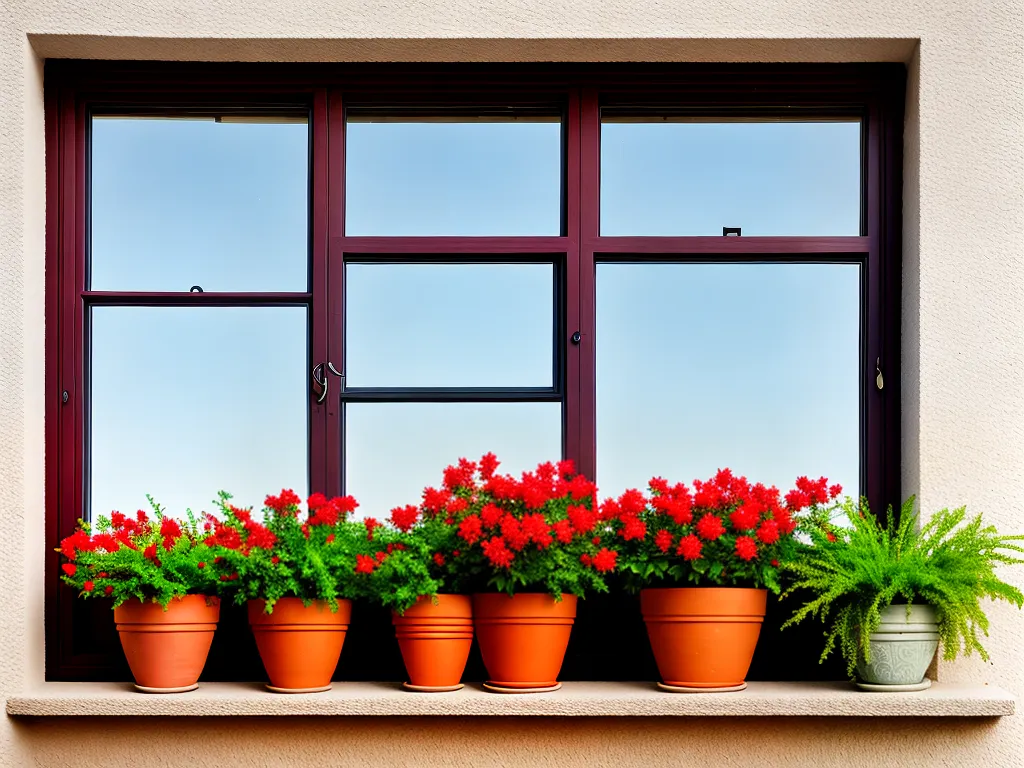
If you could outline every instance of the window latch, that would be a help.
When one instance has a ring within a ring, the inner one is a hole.
[[[314,384],[313,391],[317,405],[321,404],[325,401],[328,394],[328,381],[324,372],[324,363],[319,363],[314,368],[312,372],[312,380]]]
[[[723,227],[723,236],[731,236],[729,235],[741,236],[741,227]]]
[[[884,380],[882,371],[880,367],[880,356],[876,360],[876,372],[875,383],[878,390],[883,390],[884,384]]]

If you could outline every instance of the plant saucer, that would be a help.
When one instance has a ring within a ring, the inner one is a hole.
[[[925,690],[931,687],[932,682],[929,678],[925,678],[922,682],[917,684],[897,685],[874,684],[857,681],[855,684],[859,689],[870,692],[888,692],[892,693],[909,692],[917,692]]]

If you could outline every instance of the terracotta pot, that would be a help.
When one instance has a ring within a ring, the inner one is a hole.
[[[433,692],[457,690],[462,687],[461,681],[472,643],[473,632],[472,617],[472,601],[468,595],[436,595],[437,604],[429,597],[422,597],[402,615],[393,613],[393,621],[399,646],[408,672],[409,680],[405,687],[411,690]]]
[[[743,685],[753,656],[766,608],[766,590],[737,588],[667,588],[641,590],[641,608],[654,655],[665,686],[688,688],[729,688]]]
[[[525,593],[512,596],[490,593],[473,595],[473,614],[478,643],[489,678],[487,688],[521,692],[539,689],[549,689],[559,685],[557,680],[564,657],[576,613],[576,596],[563,594],[561,602],[546,594]]]
[[[151,693],[174,693],[192,690],[198,687],[198,679],[204,667],[219,618],[219,598],[199,595],[190,595],[183,598],[172,600],[166,611],[157,603],[143,603],[134,598],[114,609],[114,618],[124,652],[139,690]]]
[[[330,690],[331,680],[338,663],[351,617],[351,600],[337,600],[337,612],[332,612],[327,602],[317,601],[306,607],[300,598],[282,598],[275,603],[272,614],[265,613],[263,600],[249,600],[248,605],[248,616],[261,658],[270,681],[269,690],[282,693],[304,693]]]

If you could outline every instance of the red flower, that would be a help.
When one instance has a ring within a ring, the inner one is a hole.
[[[670,491],[668,482],[662,478],[658,477],[652,477],[648,484],[649,489],[654,493],[662,495],[667,495]]]
[[[574,461],[571,459],[567,459],[558,462],[556,466],[557,473],[560,477],[567,478],[576,474]]]
[[[115,537],[108,533],[94,535],[92,540],[93,546],[97,549],[101,549],[109,553],[115,552],[119,549],[119,545]]]
[[[160,535],[165,538],[176,538],[181,536],[181,529],[179,523],[175,520],[171,518],[163,518],[161,522]]]
[[[206,563],[201,561],[197,563],[197,568],[202,569],[206,568]]]
[[[779,566],[779,562],[777,559],[773,559],[770,563],[772,567],[777,567]]]
[[[676,550],[676,554],[683,557],[684,560],[691,561],[701,558],[702,547],[702,543],[696,535],[690,534],[681,539]]]
[[[488,452],[480,459],[479,468],[481,478],[485,481],[491,479],[500,463],[495,454]]]
[[[826,537],[828,541],[833,543],[837,541],[837,537],[836,536],[833,532],[829,531],[828,533],[827,531]]]
[[[506,546],[506,541],[502,538],[496,536],[482,543],[483,553],[494,567],[500,567],[509,568],[514,559],[514,554]]]
[[[477,515],[470,515],[463,519],[459,527],[458,535],[468,543],[472,544],[479,540],[482,534],[481,518]]]
[[[325,544],[332,544],[335,540],[335,534],[332,533],[327,536],[325,540]]]
[[[628,489],[618,498],[618,504],[621,516],[635,516],[640,514],[646,506],[647,502],[643,494],[638,489]]]
[[[741,560],[748,561],[755,559],[758,553],[756,543],[753,538],[746,536],[740,536],[736,538],[735,549],[736,554]]]
[[[447,511],[449,517],[465,511],[470,505],[470,501],[463,497],[457,497],[448,504]]]
[[[636,517],[629,516],[624,519],[622,528],[620,534],[624,540],[628,541],[638,539],[643,539],[646,534],[646,526],[645,522]]]
[[[592,557],[588,554],[585,553],[580,556],[580,562],[586,567],[590,567],[592,564]]]
[[[578,501],[594,496],[597,489],[595,484],[588,480],[582,475],[576,475],[569,481],[567,490],[573,500]]]
[[[573,534],[570,522],[564,519],[555,522],[552,527],[556,539],[563,544],[569,544],[572,540]]]
[[[277,538],[274,533],[261,523],[255,522],[251,522],[246,525],[247,538],[246,543],[247,549],[256,548],[270,549],[276,542]]]
[[[61,550],[65,557],[70,560],[74,560],[77,555],[77,551],[87,552],[92,551],[95,545],[87,534],[82,530],[77,530],[70,536],[64,539],[61,543]]]
[[[391,510],[390,517],[391,522],[400,530],[407,532],[414,526],[418,519],[419,515],[419,511],[417,507],[412,505],[408,505],[404,507],[397,507]]]
[[[736,530],[748,530],[756,527],[760,516],[759,512],[751,503],[745,503],[731,513],[730,517],[730,521]]]
[[[498,525],[504,513],[499,507],[491,503],[487,503],[480,511],[480,518],[485,527],[492,528]]]
[[[377,566],[377,561],[372,557],[359,554],[356,558],[355,573],[369,574],[373,572]]]
[[[102,572],[102,571],[97,574],[98,578],[107,578],[109,574],[106,572]]]
[[[157,550],[156,544],[154,543],[146,547],[143,553],[144,557],[153,561],[158,564],[158,561],[156,556]]]
[[[842,492],[842,485],[838,484],[834,484],[829,487],[829,496],[833,499],[840,495]]]
[[[720,518],[713,514],[707,512],[698,522],[696,526],[696,532],[702,538],[709,541],[715,540],[725,533],[725,529]]]
[[[71,563],[66,563],[62,565],[62,569],[66,575],[70,577],[75,575],[77,569],[75,564]]]
[[[381,564],[386,560],[389,553],[382,551],[378,551],[375,555],[376,563]]]
[[[307,500],[307,506],[310,512],[314,512],[328,503],[327,497],[323,493],[317,492],[310,495]]]
[[[283,514],[286,513],[293,514],[302,500],[291,489],[284,489],[279,496],[268,495],[265,500],[265,505],[269,508]]]
[[[520,521],[511,514],[506,514],[502,519],[500,526],[501,534],[509,547],[515,551],[520,551],[529,543],[530,539],[529,534],[523,531]]]
[[[603,548],[594,555],[592,560],[594,569],[599,572],[607,572],[612,570],[616,567],[617,552]]]
[[[543,514],[537,513],[532,513],[524,516],[521,522],[521,528],[523,535],[528,536],[530,541],[534,542],[541,549],[547,548],[552,542],[551,530],[546,521]]]
[[[280,560],[280,558],[276,555],[275,555],[271,557],[271,562],[274,566],[275,565],[279,564]]]
[[[118,511],[113,511],[111,514],[111,524],[115,529],[120,528],[124,526],[127,518],[124,514]]]
[[[444,509],[451,497],[451,493],[447,490],[439,490],[432,488],[426,488],[423,492],[423,507],[425,511],[436,513]]]
[[[110,596],[113,592],[114,590],[113,586],[109,585],[104,588],[104,593],[106,596]]]
[[[772,519],[762,521],[757,531],[757,537],[763,544],[770,545],[776,543],[780,537],[779,527],[777,522]]]
[[[93,591],[94,587],[94,582],[91,580],[86,580],[83,585],[83,589],[85,592],[89,592]]]
[[[457,466],[450,466],[445,469],[443,474],[444,480],[444,487],[453,493],[456,489],[464,487],[472,487],[473,483],[473,478],[476,472],[476,464],[464,458],[460,458]]]
[[[666,553],[671,549],[673,541],[673,535],[666,529],[660,529],[654,537],[654,543],[661,552]]]
[[[571,505],[567,507],[567,517],[575,532],[581,534],[587,534],[595,527],[598,517],[597,513],[583,506],[573,506]]]
[[[367,533],[367,541],[373,541],[373,533],[374,529],[382,525],[374,518],[368,517],[363,520]]]
[[[445,564],[445,559],[442,553],[438,552],[433,555],[433,560],[435,564],[439,567],[443,567]]]

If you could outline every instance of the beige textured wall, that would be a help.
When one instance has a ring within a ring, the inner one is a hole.
[[[905,192],[904,401],[905,492],[918,492],[926,507],[963,502],[985,512],[1005,531],[1024,529],[1018,482],[1024,474],[1024,89],[1024,7],[1020,0],[691,0],[420,0],[414,3],[335,0],[0,0],[0,544],[4,610],[0,612],[0,698],[42,678],[43,326],[43,150],[41,57],[67,57],[250,60],[607,60],[804,61],[903,60],[910,62]],[[1015,766],[1024,764],[1024,716],[993,722],[555,720],[497,721],[98,721],[0,722],[0,757],[8,765],[78,766],[267,765],[636,765],[903,765]],[[981,679],[1024,694],[1024,617],[1013,609],[993,609],[992,664],[960,663],[940,668],[944,679]]]

